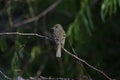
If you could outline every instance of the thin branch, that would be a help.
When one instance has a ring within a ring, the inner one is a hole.
[[[29,36],[35,36],[47,39],[51,40],[52,39],[47,36],[42,35],[35,33],[27,33],[15,32],[3,32],[5,33],[0,33],[0,35],[16,35]]]
[[[64,48],[62,48],[64,51],[79,61],[83,62],[85,64],[89,67],[100,73],[105,76],[108,80],[116,80],[111,78],[102,71],[96,68],[88,63],[84,60],[71,53]]]
[[[0,72],[6,79],[11,80],[13,79],[7,76],[1,71]]]
[[[75,50],[72,46],[72,44],[70,40],[69,41],[70,45],[74,54],[74,55],[78,56]],[[84,68],[83,63],[82,65],[81,61],[76,61],[80,66]]]
[[[49,12],[55,8],[58,4],[61,4],[59,3],[63,0],[58,0],[55,2],[45,10],[43,12],[36,16],[32,18],[30,18],[21,22],[19,22],[13,25],[15,27],[23,25],[31,22],[36,21],[40,18],[44,16]]]
[[[5,78],[9,80],[65,80],[63,79],[68,80],[72,80],[69,78],[56,78],[46,77],[40,76],[30,77],[27,79],[22,78],[24,77],[18,76],[14,79],[7,76],[1,71],[0,72],[4,77]]]

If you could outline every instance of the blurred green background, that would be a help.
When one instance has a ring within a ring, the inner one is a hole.
[[[65,47],[68,50],[73,54],[72,47],[73,47],[79,57],[83,59],[92,65],[103,71],[112,78],[119,80],[120,78],[120,41],[120,0],[0,0],[0,33],[5,32],[15,32],[36,33],[49,36],[50,34],[50,29],[54,24],[58,23],[62,25],[66,32],[67,36]],[[41,75],[45,77],[64,77],[77,79],[81,80],[85,80],[81,77],[90,77],[94,80],[108,80],[104,76],[82,63],[78,64],[74,58],[62,51],[62,58],[60,63],[55,56],[55,49],[54,45],[51,41],[41,38],[34,36],[7,35],[0,35],[0,70],[8,76],[14,78],[20,75],[25,78],[32,76]],[[41,13],[53,4],[55,2],[60,2],[55,8],[51,10],[45,15],[41,17],[37,20],[26,24],[15,26],[15,24],[28,19],[33,18]],[[1,79],[5,78],[0,74]]]

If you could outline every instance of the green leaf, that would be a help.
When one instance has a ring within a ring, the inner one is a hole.
[[[94,30],[94,25],[93,24],[91,12],[89,7],[88,5],[86,10],[87,16],[89,23],[91,29]]]
[[[34,46],[31,51],[31,60],[34,60],[36,56],[38,56],[41,52],[42,51],[39,46]]]
[[[88,21],[86,17],[82,12],[81,15],[81,16],[85,25],[87,31],[90,36],[92,36],[91,29],[90,29]]]
[[[118,0],[119,8],[120,6],[120,0]]]
[[[67,36],[71,36],[73,27],[73,24],[71,24],[68,29],[67,34]]]
[[[5,39],[6,38],[0,38],[0,49],[3,53],[7,48],[7,45]]]
[[[113,13],[116,13],[117,9],[117,0],[112,0],[113,2]],[[118,1],[119,1],[120,0],[118,0]]]
[[[13,58],[12,59],[11,66],[13,74],[13,76],[14,78],[18,76],[19,75],[18,71],[20,70],[19,66],[20,68],[20,64],[19,59],[17,55],[17,52],[15,52]]]
[[[117,7],[117,2],[119,5],[120,0],[103,0],[101,7],[101,11],[100,14],[101,12],[101,17],[104,22],[105,20],[106,15],[107,16],[108,13],[109,17],[112,17],[112,14],[115,13],[116,13],[118,5]]]

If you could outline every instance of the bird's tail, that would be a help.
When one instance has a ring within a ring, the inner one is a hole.
[[[61,45],[59,43],[57,46],[56,57],[59,57],[60,59],[61,55]]]

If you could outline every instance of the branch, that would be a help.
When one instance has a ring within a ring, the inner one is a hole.
[[[5,78],[5,79],[12,80],[65,80],[63,79],[67,80],[65,79],[70,80],[69,78],[57,78],[45,77],[41,76],[35,77],[37,76],[33,77],[30,77],[27,79],[22,78],[24,77],[18,76],[14,79],[7,76],[1,71],[0,72]]]
[[[88,63],[84,60],[71,53],[64,48],[62,48],[64,51],[79,61],[84,63],[85,64],[89,67],[100,73],[105,76],[108,80],[116,80],[111,78],[102,71],[96,68]]]
[[[44,16],[49,12],[55,8],[58,4],[61,4],[59,3],[63,0],[58,0],[55,2],[45,10],[43,12],[36,16],[32,18],[30,18],[21,22],[19,22],[13,25],[15,27],[23,25],[31,22],[36,21],[40,18]]]
[[[35,33],[27,33],[15,32],[3,32],[5,33],[0,33],[0,35],[16,35],[29,36],[35,36],[47,39],[51,40],[51,38],[47,36],[42,35]]]
[[[13,79],[7,76],[1,71],[0,72],[6,79],[11,80]]]

